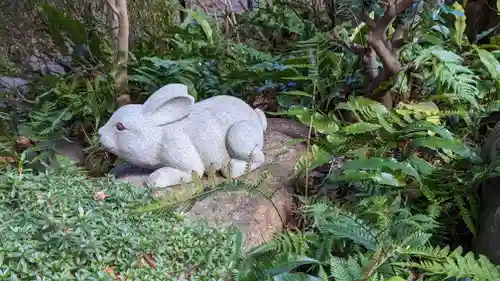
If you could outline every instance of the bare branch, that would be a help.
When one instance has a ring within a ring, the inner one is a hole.
[[[376,22],[376,27],[373,31],[373,36],[381,39],[387,30],[387,29],[392,21],[396,16],[396,7],[393,5],[391,5],[387,7],[385,12],[384,15],[374,22]]]
[[[391,41],[392,44],[397,41],[403,38],[404,32],[404,26],[403,24],[399,24],[396,28],[392,36]]]
[[[113,2],[114,1],[108,0],[107,1],[107,3],[112,11],[113,11],[114,14],[119,17],[120,15],[120,14],[116,6]]]
[[[368,91],[368,95],[367,96],[375,97],[380,96],[380,93],[374,93],[373,91],[383,82],[389,78],[386,71],[384,70],[383,70],[372,80],[368,86],[367,93]]]
[[[375,30],[377,27],[377,25],[374,20],[369,17],[366,13],[361,13],[360,18],[371,30]]]
[[[392,98],[389,91],[382,90],[376,93],[374,91],[383,83],[399,72],[402,68],[401,64],[398,58],[398,54],[397,50],[404,44],[404,25],[398,25],[392,36],[391,41],[387,37],[387,30],[397,15],[405,11],[412,4],[414,0],[402,0],[398,2],[395,0],[380,4],[385,8],[385,12],[383,16],[376,16],[374,20],[370,19],[367,14],[361,13],[361,19],[370,27],[370,32],[368,35],[369,52],[364,52],[363,61],[365,65],[367,74],[373,80],[369,83],[366,96],[379,101],[389,108],[392,107]],[[380,59],[384,69],[379,72],[376,66],[376,59],[377,55]]]
[[[342,39],[336,30],[333,30],[332,33],[332,37],[336,40],[337,40],[339,44],[343,47],[360,56],[361,57],[363,57],[367,51],[366,51],[368,48],[362,46],[357,44],[348,42],[348,41]]]
[[[371,46],[363,57],[363,61],[366,68],[366,71],[369,76],[372,80],[376,78],[379,74],[379,71],[377,65],[377,55]]]
[[[376,28],[372,29],[375,37],[381,38],[386,33],[387,29],[396,16],[401,13],[405,11],[408,7],[412,5],[413,0],[403,0],[397,4],[391,3],[386,7],[384,15],[375,21]]]
[[[386,34],[384,33],[383,37],[382,35],[383,38],[381,39],[384,44],[387,47],[385,48],[391,49],[391,43],[389,39],[388,39]]]
[[[392,51],[395,51],[401,47],[403,45],[404,41],[403,37],[405,30],[404,31],[404,26],[403,24],[399,24],[396,28],[389,43],[385,45]]]
[[[403,0],[396,4],[396,14],[399,14],[403,12],[412,5],[414,0]]]
[[[403,46],[405,42],[404,38],[399,38],[401,39],[398,39],[391,43],[392,47],[392,50],[395,51],[402,47]]]
[[[383,65],[385,70],[392,75],[398,72],[401,68],[400,64],[395,54],[390,51],[385,45],[381,39],[373,38],[373,37],[369,35],[368,38],[368,42],[377,54],[382,62]]]

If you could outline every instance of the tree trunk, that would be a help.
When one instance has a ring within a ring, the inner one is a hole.
[[[125,92],[127,84],[127,69],[129,46],[128,47],[129,39],[129,22],[127,6],[127,0],[117,0],[117,8],[119,12],[119,21],[118,44],[118,50],[117,69],[118,71],[116,79],[116,85],[119,92],[121,93]]]
[[[496,2],[498,0],[469,0],[465,8],[466,20],[467,27],[466,32],[470,42],[474,42],[477,35],[489,29],[499,26],[500,22],[500,16],[496,10],[497,5]],[[489,43],[488,36],[484,37],[486,38],[478,41],[481,43]],[[499,29],[497,27],[497,35]]]
[[[107,13],[108,22],[110,26],[110,35],[113,40],[117,39],[118,37],[119,20],[118,19],[118,12],[116,9],[116,1],[114,0],[107,0],[108,5],[106,7],[106,15]]]
[[[129,46],[129,20],[128,13],[127,4],[126,0],[107,0],[108,5],[112,11],[113,15],[110,19],[111,20],[110,24],[112,28],[112,33],[117,40],[117,54],[116,69],[115,85],[118,93],[122,94],[126,91],[127,81],[127,69]],[[116,24],[116,18],[118,22],[118,29],[114,28],[114,24]]]

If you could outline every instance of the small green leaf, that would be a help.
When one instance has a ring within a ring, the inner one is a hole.
[[[431,50],[432,55],[439,59],[442,62],[446,62],[458,64],[462,62],[463,59],[460,56],[453,52],[440,49],[435,49]]]
[[[312,145],[309,151],[301,156],[296,163],[294,167],[294,174],[297,175],[307,170],[310,170],[329,162],[332,158],[332,155],[323,149],[316,145]]]
[[[319,133],[326,134],[332,134],[338,131],[339,127],[336,122],[332,119],[325,115],[321,114],[317,112],[313,114],[314,118],[312,124],[315,130],[316,129]]]
[[[331,134],[326,136],[326,140],[330,143],[336,146],[340,146],[343,145],[350,140],[349,138],[344,136],[345,135],[337,134]]]
[[[387,185],[396,187],[400,187],[405,186],[405,183],[400,181],[393,175],[389,173],[388,173],[383,172],[378,175],[374,175],[370,178],[376,182],[383,185]]]
[[[444,139],[434,136],[427,136],[429,137],[417,138],[412,140],[412,147],[426,147],[435,150],[443,149],[444,150],[448,150],[461,156],[469,158],[475,161],[479,161],[478,156],[466,146],[462,143],[454,140]]]
[[[443,40],[440,38],[432,34],[424,34],[422,37],[422,39],[426,41],[435,45],[439,45],[443,43]]]
[[[339,180],[348,181],[371,180],[382,185],[386,185],[390,186],[399,187],[405,186],[405,183],[398,180],[394,175],[387,173],[383,173],[375,171],[371,172],[363,171],[350,171],[338,177]]]
[[[306,107],[298,106],[293,106],[285,113],[288,115],[297,117],[299,121],[308,126],[309,126],[312,120],[311,119],[313,115],[313,111],[310,109]]]
[[[411,155],[408,159],[408,160],[411,164],[417,171],[419,173],[423,175],[428,175],[432,174],[435,169],[435,167],[430,163],[425,160],[414,155]]]
[[[277,94],[284,95],[301,96],[311,97],[313,96],[309,93],[301,91],[288,91],[286,92],[280,92]]]
[[[430,28],[433,30],[435,30],[439,32],[447,38],[448,36],[449,38],[450,32],[449,28],[443,25],[435,25]]]
[[[444,139],[453,140],[454,136],[450,131],[443,127],[439,126],[427,121],[421,120],[408,125],[404,130],[401,131],[402,134],[407,135],[403,138],[406,138],[408,134],[415,132],[424,131],[429,131],[433,133],[438,134]]]
[[[235,235],[234,253],[233,257],[235,260],[240,259],[240,258],[242,254],[244,245],[245,235],[242,230],[238,230]]]
[[[477,51],[481,61],[488,71],[492,78],[498,81],[500,81],[500,62],[489,52],[485,50],[475,47],[476,51]]]
[[[454,24],[455,26],[455,31],[453,37],[453,38],[455,42],[458,46],[462,46],[463,38],[466,27],[466,17],[464,13],[464,9],[458,2],[454,2],[452,6],[457,11],[462,12],[459,14],[455,13],[455,20]]]
[[[375,131],[381,128],[382,128],[382,126],[378,124],[374,124],[365,122],[361,122],[349,125],[344,128],[345,133],[349,135],[366,133],[369,132]]]
[[[382,170],[383,168],[387,168],[393,171],[400,170],[409,175],[413,177],[420,182],[420,177],[416,169],[412,167],[409,163],[405,162],[398,162],[396,159],[388,157],[387,158],[371,157],[372,158],[365,159],[361,158],[361,159],[350,160],[344,163],[343,169],[356,171],[365,169]]]
[[[383,281],[407,281],[407,280],[402,278],[398,276],[394,276],[392,277],[388,278],[390,279],[386,279]]]
[[[212,38],[213,33],[212,29],[209,23],[208,22],[202,15],[195,11],[189,10],[185,10],[202,28],[206,37],[210,44],[214,43],[213,42],[213,36]]]

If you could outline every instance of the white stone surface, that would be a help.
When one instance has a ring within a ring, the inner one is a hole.
[[[144,104],[130,104],[119,108],[99,131],[100,141],[105,148],[117,156],[134,165],[155,170],[148,178],[148,186],[165,187],[191,181],[193,172],[201,176],[208,170],[221,171],[224,176],[236,178],[244,174],[246,164],[252,162],[252,171],[265,162],[263,151],[263,134],[267,126],[267,118],[261,110],[252,108],[242,100],[231,96],[220,95],[195,103],[186,86],[182,84],[169,84],[157,90]]]

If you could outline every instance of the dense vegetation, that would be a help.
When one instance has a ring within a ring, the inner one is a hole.
[[[136,275],[144,280],[166,280],[157,278],[163,276],[175,280],[189,273],[192,278],[221,278],[227,272],[234,243],[230,232],[210,228],[184,221],[184,213],[162,213],[152,216],[148,213],[132,212],[142,206],[149,205],[156,200],[147,190],[105,179],[90,180],[69,161],[60,158],[61,168],[46,174],[33,175],[29,173],[20,174],[15,170],[9,169],[0,177],[1,187],[0,218],[4,224],[2,228],[0,255],[0,280],[113,280],[119,275],[129,278]]]
[[[181,270],[184,265],[173,262],[187,256],[202,270],[194,280],[209,280],[221,271],[232,280],[329,280],[344,281],[456,280],[461,277],[476,280],[500,280],[500,270],[486,258],[472,254],[470,241],[476,235],[480,211],[477,183],[496,174],[496,158],[481,154],[481,144],[499,109],[500,68],[498,44],[478,44],[495,32],[494,27],[469,39],[463,6],[457,2],[444,4],[404,1],[392,6],[378,1],[338,1],[335,16],[300,2],[292,4],[281,3],[225,18],[223,23],[214,21],[201,12],[186,12],[184,21],[177,23],[172,18],[174,13],[137,13],[136,37],[128,67],[128,86],[125,94],[115,88],[114,60],[116,52],[105,28],[92,21],[72,17],[71,11],[41,4],[37,15],[53,46],[64,53],[68,42],[75,48],[84,45],[88,47],[86,56],[73,55],[73,68],[61,76],[29,74],[32,89],[27,97],[15,95],[6,111],[2,113],[5,153],[10,163],[1,182],[0,218],[9,223],[1,235],[0,275],[35,281],[35,273],[49,280],[83,279],[73,274],[78,269],[86,280],[105,280],[106,268],[114,265],[116,272],[133,274],[140,279],[163,280],[168,272]],[[133,101],[140,102],[157,88],[169,82],[185,83],[198,101],[217,94],[232,94],[253,103],[264,103],[270,113],[296,119],[312,128],[310,137],[306,140],[309,152],[296,163],[295,176],[305,178],[305,185],[297,191],[303,220],[300,230],[279,235],[272,241],[246,252],[241,250],[241,234],[226,240],[228,233],[212,234],[213,230],[182,225],[169,212],[140,214],[130,211],[153,200],[147,193],[107,181],[95,183],[71,169],[40,174],[25,168],[28,161],[50,160],[50,150],[36,145],[23,152],[13,150],[17,136],[29,137],[33,142],[61,136],[84,139],[87,147],[87,169],[94,175],[105,173],[115,159],[100,148],[95,131],[114,110],[119,95],[128,94]],[[137,267],[138,259],[130,257],[152,252],[157,259],[158,269]],[[111,200],[102,204],[92,198],[97,186],[105,186]],[[56,211],[38,202],[39,198],[63,200]],[[311,170],[327,170],[319,183],[309,179]],[[5,62],[0,69],[6,75],[15,72],[11,63]],[[334,169],[331,160],[343,156],[344,162],[340,169]],[[201,239],[206,244],[198,249],[191,248],[191,242]],[[36,159],[26,159],[32,149],[42,151]],[[174,224],[183,229],[180,234],[168,232]],[[231,247],[221,244],[227,240],[235,243]],[[359,21],[351,20],[353,14],[360,15]],[[82,231],[66,233],[69,228]]]

